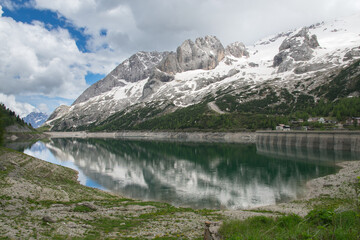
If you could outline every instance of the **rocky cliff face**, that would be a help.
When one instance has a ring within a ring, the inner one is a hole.
[[[56,120],[60,119],[69,112],[70,108],[71,107],[64,105],[62,105],[55,109],[55,110],[48,118],[47,122],[45,122],[49,125],[53,125]]]
[[[147,99],[153,95],[165,83],[174,80],[174,74],[198,69],[211,70],[218,66],[219,62],[225,58],[225,49],[219,40],[214,36],[207,36],[203,38],[197,38],[195,41],[189,40],[184,41],[181,46],[178,47],[176,53],[172,52],[165,57],[159,64],[153,72],[148,81],[145,85],[143,90],[142,99]]]
[[[308,28],[303,28],[297,33],[292,36],[286,38],[281,44],[279,48],[279,53],[274,56],[273,66],[278,68],[279,73],[291,70],[294,66],[296,62],[302,61],[306,61],[310,60],[313,56],[313,49],[314,49],[320,46],[317,40],[317,36],[313,35],[310,37]]]
[[[178,47],[176,53],[169,54],[163,61],[159,64],[158,69],[164,72],[173,74],[186,71],[200,69],[209,70],[214,69],[225,56],[225,50],[223,46],[219,40],[214,36],[207,36],[204,38],[197,38],[194,43],[192,40],[187,40],[183,42],[181,46]]]
[[[237,58],[245,57],[249,57],[249,53],[246,48],[244,44],[240,42],[235,42],[228,45],[225,50],[225,54],[233,56]]]
[[[148,78],[152,72],[153,68],[160,63],[160,62],[169,52],[154,52],[139,52],[133,55],[128,59],[127,59],[119,65],[103,79],[94,84],[90,87],[84,91],[84,93],[79,96],[73,104],[77,104],[85,101],[95,96],[97,96],[114,88],[115,87],[121,87],[125,85],[121,80],[125,80],[127,82],[136,82]]]

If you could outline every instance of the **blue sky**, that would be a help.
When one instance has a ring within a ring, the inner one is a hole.
[[[34,21],[38,21],[44,23],[44,27],[49,30],[58,28],[62,28],[67,29],[70,35],[75,41],[77,47],[81,52],[86,53],[90,52],[87,48],[87,41],[92,37],[84,33],[84,28],[80,28],[75,26],[65,18],[57,13],[53,11],[41,9],[36,9],[28,7],[18,7],[20,8],[11,9],[3,8],[3,17],[10,17],[16,21],[28,24],[32,24]],[[21,94],[16,97],[17,102],[24,102],[33,105],[41,111],[45,111],[48,113],[52,112],[55,108],[62,104],[71,105],[74,99],[70,99],[59,97],[51,97],[40,95],[28,95]],[[105,77],[105,74],[93,73],[88,71],[85,77],[86,84],[91,85],[101,79]],[[23,5],[30,2],[28,1],[22,1]],[[106,30],[102,30],[102,35],[106,34]],[[44,103],[46,103],[47,107],[44,107]]]
[[[263,37],[283,31],[360,12],[360,1],[356,0],[315,0],[278,0],[274,1],[260,0],[249,1],[241,0],[170,0],[36,0],[0,0],[0,101],[24,117],[32,111],[44,111],[49,114],[60,104],[70,105],[86,88],[104,77],[121,62],[138,51],[173,51],[186,39],[209,35],[215,35],[226,45],[232,42],[241,41],[248,45],[253,43]]]
[[[46,28],[50,30],[58,27],[67,29],[71,35],[72,38],[76,40],[76,44],[80,51],[87,52],[86,43],[91,36],[85,34],[83,28],[77,28],[63,17],[58,15],[57,13],[49,10],[45,10],[41,9],[42,10],[26,7],[20,7],[22,8],[12,9],[3,8],[3,17],[10,17],[16,21],[25,23],[30,24],[34,21],[39,21],[44,23]]]

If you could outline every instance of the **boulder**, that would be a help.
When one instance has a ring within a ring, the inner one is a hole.
[[[220,240],[221,238],[218,232],[220,227],[220,223],[218,222],[207,222],[209,221],[205,222],[204,236],[203,239],[206,240]]]
[[[55,223],[57,220],[53,217],[47,215],[42,218],[43,222],[50,223]]]
[[[98,210],[97,209],[97,207],[93,204],[89,202],[84,202],[79,204],[80,206],[84,206],[94,211]]]

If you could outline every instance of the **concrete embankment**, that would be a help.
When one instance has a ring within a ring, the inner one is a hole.
[[[313,131],[309,132],[299,131],[282,132],[278,131],[258,131],[256,138],[256,144],[260,146],[276,147],[280,148],[282,147],[303,148],[328,149],[338,151],[360,151],[360,131]]]
[[[123,132],[49,132],[50,138],[111,138],[126,139],[149,140],[157,140],[161,141],[166,140],[174,141],[197,142],[217,142],[240,143],[255,143],[256,139],[256,132],[239,132],[235,133],[217,132],[156,132],[134,131],[125,131]]]
[[[270,147],[274,146],[277,147],[284,146],[300,148],[309,148],[326,149],[352,151],[360,151],[360,131],[311,131],[306,132],[302,131],[292,131],[288,132],[272,131],[244,132],[228,133],[230,132],[162,132],[140,131],[106,132],[83,132],[50,132],[46,133],[52,138],[112,138],[127,139],[150,140],[161,140],[199,142],[218,142],[241,143],[255,143],[261,146],[265,145]]]

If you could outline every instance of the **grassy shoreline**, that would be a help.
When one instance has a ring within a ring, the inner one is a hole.
[[[134,239],[202,239],[205,222],[226,222],[225,226],[237,226],[237,220],[242,220],[257,216],[253,222],[271,221],[264,220],[263,216],[278,217],[290,214],[297,214],[301,218],[305,216],[313,209],[322,209],[327,208],[333,211],[340,208],[353,211],[356,201],[351,183],[360,175],[360,161],[340,163],[343,168],[336,174],[313,180],[308,183],[308,194],[305,198],[287,203],[247,210],[225,210],[221,211],[205,210],[196,210],[188,208],[177,208],[165,203],[138,201],[126,198],[96,189],[80,185],[77,180],[77,172],[73,170],[46,162],[6,148],[0,148],[0,207],[0,239],[10,239],[14,238],[29,239]],[[236,239],[236,234],[228,239]]]

